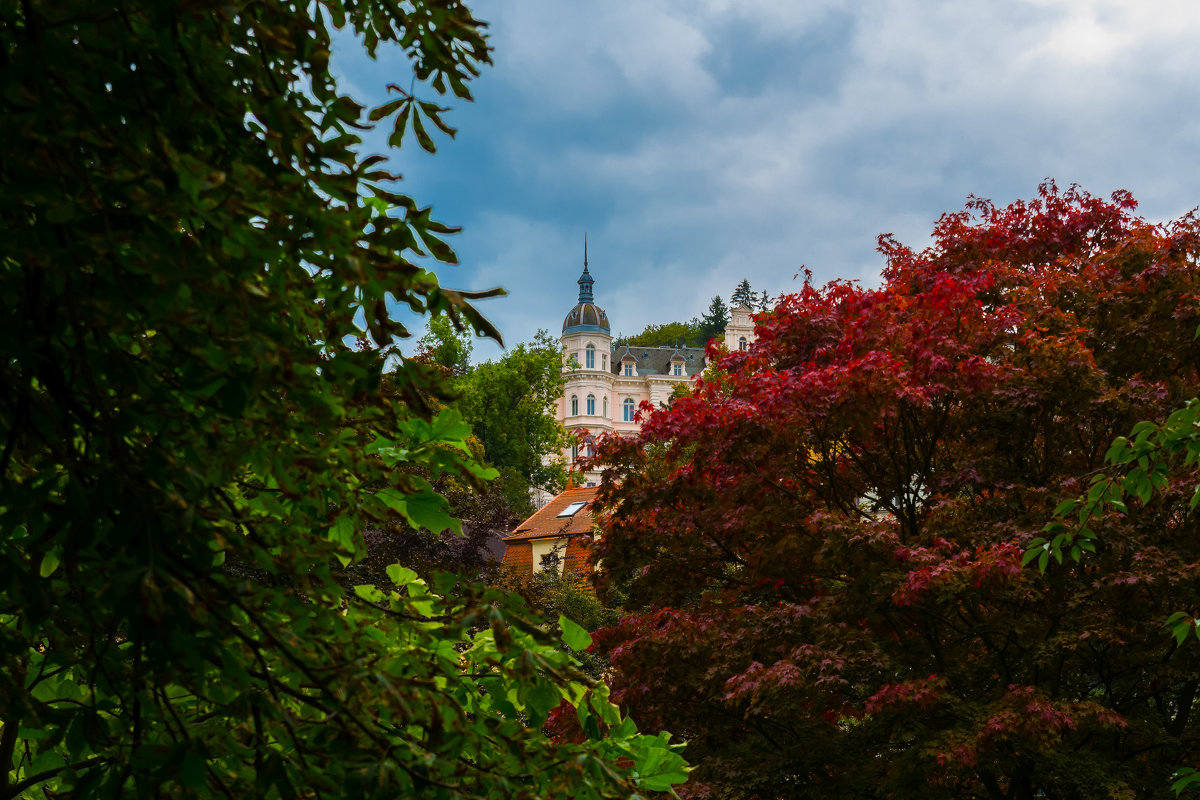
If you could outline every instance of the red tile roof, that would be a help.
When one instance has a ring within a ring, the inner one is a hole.
[[[583,487],[564,490],[531,516],[516,527],[511,535],[502,540],[506,542],[522,541],[586,533],[590,533],[592,529],[592,512],[591,505],[598,491],[598,487]],[[574,502],[584,502],[589,503],[570,517],[558,518],[558,514]]]

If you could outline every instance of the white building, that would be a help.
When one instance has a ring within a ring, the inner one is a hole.
[[[635,419],[638,408],[645,400],[655,407],[667,404],[676,385],[688,383],[706,368],[705,349],[668,346],[656,347],[614,347],[607,314],[594,302],[593,287],[594,281],[588,270],[585,250],[584,270],[577,282],[579,286],[578,302],[567,314],[562,327],[561,346],[566,386],[556,408],[557,419],[570,431],[583,430],[592,436],[604,433],[633,434],[641,427]],[[744,349],[755,339],[749,308],[733,308],[725,339],[730,347]],[[573,447],[564,453],[569,468],[574,469],[579,458],[586,454],[586,445]],[[579,480],[587,485],[599,482],[599,472],[584,470]]]

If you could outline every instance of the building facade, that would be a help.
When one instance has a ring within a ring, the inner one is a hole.
[[[529,578],[551,568],[561,577],[574,576],[589,579],[594,571],[590,546],[593,536],[592,504],[598,491],[595,487],[568,488],[547,502],[535,513],[516,527],[503,541],[505,545],[502,565],[519,576]]]
[[[569,468],[578,475],[577,481],[586,485],[598,483],[599,473],[580,461],[588,455],[587,439],[605,433],[634,434],[641,428],[636,416],[642,403],[647,402],[654,407],[667,404],[677,385],[689,383],[707,367],[704,348],[668,346],[652,347],[615,347],[607,315],[594,301],[594,280],[589,273],[585,249],[584,270],[577,282],[579,289],[578,302],[565,316],[560,340],[565,387],[555,410],[557,419],[571,432],[583,432],[585,441],[570,448],[562,453]],[[745,349],[754,339],[751,311],[743,306],[732,309],[725,340],[730,349]]]

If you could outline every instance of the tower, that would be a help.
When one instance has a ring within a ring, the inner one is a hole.
[[[564,320],[560,340],[562,351],[564,376],[566,380],[560,418],[569,432],[584,428],[590,435],[613,430],[611,401],[614,378],[610,363],[612,337],[606,312],[594,303],[594,280],[588,269],[587,242],[585,235],[584,268],[577,282],[579,289],[577,304],[568,312]],[[569,466],[573,466],[580,453],[576,447],[567,453]],[[594,480],[598,475],[587,475],[587,480]]]

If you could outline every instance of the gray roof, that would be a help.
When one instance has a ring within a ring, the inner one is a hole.
[[[671,373],[670,367],[673,357],[677,356],[683,360],[685,375],[692,376],[703,372],[705,365],[705,348],[673,347],[643,347],[613,346],[611,352],[611,371],[615,374],[621,374],[621,363],[628,353],[635,359],[637,374],[642,376],[655,374],[666,375]]]

